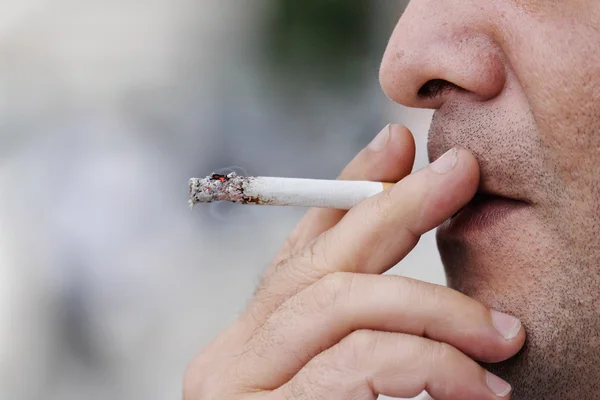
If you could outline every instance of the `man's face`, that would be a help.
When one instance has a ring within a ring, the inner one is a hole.
[[[512,399],[589,399],[599,395],[600,382],[600,0],[413,0],[392,35],[381,69],[382,86],[389,97],[402,104],[436,109],[429,135],[429,153],[432,160],[455,145],[467,148],[477,157],[481,168],[480,196],[438,230],[438,243],[450,286],[493,307],[515,315],[522,319],[528,333],[528,343],[523,351],[512,360],[488,368],[506,379],[516,388]]]

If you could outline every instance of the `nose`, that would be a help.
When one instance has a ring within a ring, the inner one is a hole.
[[[403,14],[392,35],[385,53],[380,71],[381,86],[388,97],[396,102],[411,107],[439,109],[451,96],[470,96],[480,101],[490,100],[502,93],[506,80],[506,66],[501,48],[493,38],[494,29],[490,24],[490,18],[483,7],[474,7],[471,1],[451,0],[413,0]]]

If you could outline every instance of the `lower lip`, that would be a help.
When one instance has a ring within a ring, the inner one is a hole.
[[[481,232],[482,230],[489,229],[499,224],[516,213],[524,209],[527,204],[521,201],[501,197],[489,196],[479,199],[474,199],[469,203],[460,211],[443,225],[440,229],[443,233],[452,234],[472,232]]]

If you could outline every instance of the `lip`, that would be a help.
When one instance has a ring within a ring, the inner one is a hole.
[[[528,205],[524,201],[483,193],[477,193],[471,201],[444,224],[440,228],[442,234],[463,234],[471,232],[480,232],[497,226],[510,217],[524,209]]]

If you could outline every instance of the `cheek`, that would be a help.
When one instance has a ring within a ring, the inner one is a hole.
[[[553,13],[552,18],[544,19],[532,17],[527,20],[521,20],[520,35],[506,46],[513,50],[507,57],[522,86],[537,125],[540,137],[540,147],[544,149],[547,173],[556,175],[557,180],[569,184],[586,174],[597,173],[596,161],[600,144],[600,47],[600,41],[588,39],[599,35],[596,27],[585,23],[598,14],[600,2],[595,2],[588,14],[580,14],[576,23],[569,17],[557,17]]]
[[[539,17],[554,17],[562,15],[571,10],[578,9],[584,10],[596,0],[510,0],[511,3],[520,9],[532,15],[535,15]],[[568,6],[564,5],[568,2]]]

